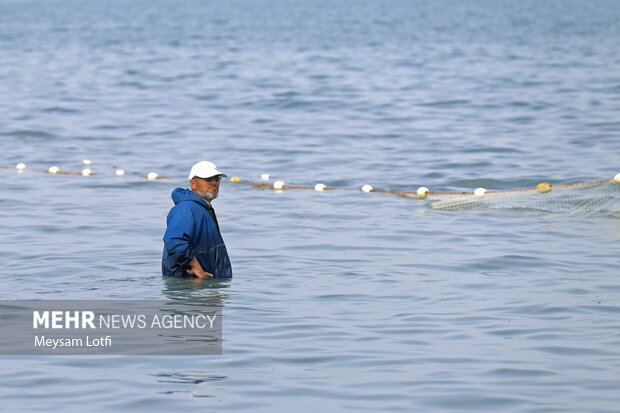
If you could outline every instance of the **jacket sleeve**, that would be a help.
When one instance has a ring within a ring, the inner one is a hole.
[[[195,249],[192,245],[192,239],[194,232],[194,219],[191,209],[182,204],[177,204],[170,212],[167,219],[167,228],[163,238],[165,251],[163,257],[168,267],[174,273],[185,273],[185,267],[195,255]]]

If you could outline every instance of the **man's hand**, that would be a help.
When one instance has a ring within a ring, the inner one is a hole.
[[[190,268],[186,270],[187,273],[192,274],[201,279],[207,278],[209,277],[213,277],[213,274],[204,271],[196,257],[194,257],[188,264]]]

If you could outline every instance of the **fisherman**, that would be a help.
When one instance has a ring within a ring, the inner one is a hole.
[[[163,237],[164,247],[162,262],[162,275],[167,276],[194,276],[200,278],[232,278],[232,270],[230,260],[223,240],[215,213],[211,203],[218,195],[221,178],[227,176],[218,170],[213,163],[206,161],[201,161],[192,166],[189,176],[190,189],[177,188],[172,191],[172,198],[175,204],[167,216],[167,228]]]

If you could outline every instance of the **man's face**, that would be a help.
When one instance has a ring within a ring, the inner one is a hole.
[[[195,177],[192,179],[190,181],[191,190],[199,196],[204,199],[210,202],[218,196],[221,176],[215,176],[210,178],[203,178]]]

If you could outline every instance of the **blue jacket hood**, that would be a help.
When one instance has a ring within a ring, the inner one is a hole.
[[[172,191],[171,197],[175,205],[179,204],[180,202],[187,201],[192,201],[197,202],[211,208],[209,204],[197,195],[192,192],[191,190],[182,188],[177,188]]]

